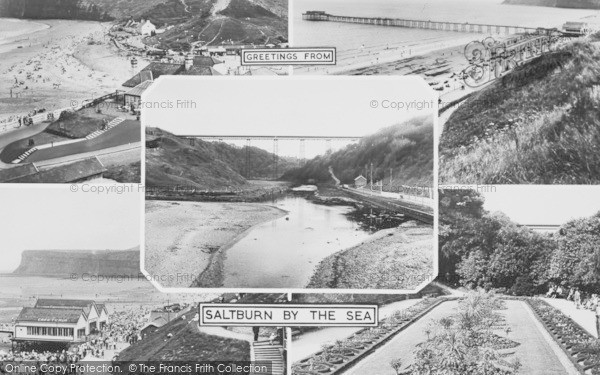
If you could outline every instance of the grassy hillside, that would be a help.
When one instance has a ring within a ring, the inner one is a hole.
[[[440,183],[447,183],[575,183],[597,183],[600,178],[600,45],[592,40],[572,42],[558,51],[538,58],[509,74],[471,97],[451,115],[444,127],[440,143]]]
[[[138,20],[142,18],[148,19],[160,27],[167,25],[174,26],[163,34],[146,39],[147,43],[154,46],[179,50],[188,50],[190,41],[214,44],[229,43],[265,44],[276,40],[287,41],[287,0],[232,0],[225,9],[215,13],[214,6],[218,0],[43,0],[0,0],[0,17],[9,17],[31,19],[63,19],[109,21],[113,20],[122,21],[132,18]]]
[[[30,19],[53,19],[106,20],[120,19],[141,14],[157,5],[165,2],[165,0],[53,0],[0,0],[0,16]]]
[[[413,119],[407,123],[392,126],[384,129],[370,136],[361,139],[359,143],[350,145],[339,151],[314,158],[301,168],[292,170],[284,175],[283,179],[289,180],[301,183],[313,180],[320,182],[333,181],[328,169],[331,166],[336,177],[343,183],[348,184],[353,183],[355,177],[361,174],[365,175],[365,169],[373,163],[373,180],[379,180],[389,176],[390,169],[393,169],[393,176],[395,181],[401,181],[402,185],[425,186],[432,186],[433,180],[433,126],[431,117]]]
[[[163,134],[151,142],[160,146],[157,148],[147,148],[146,157],[146,186],[166,186],[175,185],[190,186],[209,190],[243,186],[247,183],[246,178],[261,179],[274,179],[274,155],[260,148],[252,147],[248,149],[220,142],[209,142],[198,140],[192,145],[189,140],[179,138],[172,134],[162,131]],[[281,173],[292,168],[293,160],[280,157],[277,170]],[[246,152],[248,152],[250,163],[248,172],[246,166]]]
[[[191,320],[196,312],[192,310],[183,317],[174,320],[161,327],[155,332],[127,348],[121,352],[118,359],[123,362],[134,361],[215,361],[224,362],[231,361],[250,361],[250,344],[244,341],[208,335],[199,331],[197,323]]]
[[[263,44],[287,41],[287,15],[281,17],[284,0],[264,2],[260,5],[249,0],[231,0],[227,7],[216,14],[212,11],[212,6],[215,0],[194,0],[186,2],[191,6],[192,17],[182,9],[169,17],[163,12],[159,12],[155,9],[146,12],[145,16],[159,25],[167,23],[175,27],[158,36],[147,38],[146,42],[151,45],[162,48],[168,48],[176,50],[189,50],[191,42],[199,42],[212,45],[224,44]],[[193,5],[194,1],[198,2],[202,1],[206,3]],[[173,10],[175,6],[165,8]]]

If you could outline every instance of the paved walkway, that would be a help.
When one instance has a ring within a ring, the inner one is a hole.
[[[412,362],[415,349],[418,344],[427,340],[427,336],[425,332],[431,322],[452,314],[457,313],[458,301],[449,301],[441,304],[393,338],[386,344],[367,357],[349,370],[345,374],[365,375],[363,374],[392,375],[397,374],[390,365],[390,361],[400,358],[406,366]]]
[[[47,122],[32,126],[26,127],[22,127],[18,129],[5,133],[0,134],[0,152],[7,146],[12,143],[25,138],[30,137],[39,133],[45,130],[51,123]],[[8,168],[13,167],[13,165],[0,162],[0,168]]]
[[[529,375],[566,375],[577,374],[566,356],[551,339],[534,317],[532,312],[524,301],[507,301],[508,310],[503,312],[506,316],[506,322],[511,328],[508,338],[521,343],[519,347],[515,348],[515,354],[520,360],[523,366],[519,373]],[[396,375],[390,365],[391,360],[401,358],[406,366],[412,362],[416,346],[427,339],[424,332],[430,322],[457,313],[458,301],[448,301],[438,306],[425,316],[409,327],[348,371],[344,374],[361,375],[365,374]],[[506,336],[505,332],[498,331],[497,334]]]
[[[595,337],[598,338],[598,333],[596,327],[595,319],[595,314],[593,311],[584,309],[577,309],[573,301],[567,301],[566,299],[546,298],[541,298],[547,302],[554,307],[558,309],[564,314],[572,319],[588,332]]]
[[[52,123],[48,122],[38,124],[31,126],[22,126],[22,127],[9,132],[0,134],[0,150],[4,149],[8,145],[14,142],[40,133],[46,129]]]
[[[89,140],[41,150],[39,150],[27,158],[25,162],[37,162],[64,157],[76,154],[91,152],[133,143],[137,143],[141,141],[141,136],[140,123],[136,121],[126,120],[122,124],[99,136]]]
[[[76,161],[85,159],[96,156],[107,167],[117,165],[122,165],[131,162],[139,161],[141,158],[141,142],[137,142],[129,144],[105,149],[97,151],[75,154],[63,157],[36,162],[34,164],[40,169],[47,169]]]
[[[324,344],[334,344],[337,340],[341,340],[350,336],[363,328],[357,327],[336,327],[334,328],[325,328],[303,334],[296,340],[292,341],[289,356],[290,363],[293,363],[306,358],[312,354],[321,351]],[[383,319],[389,316],[396,311],[403,310],[419,302],[421,299],[410,299],[396,302],[380,307],[379,312],[379,320]]]
[[[521,344],[521,345],[515,348],[516,354],[522,365],[519,373],[530,375],[575,375],[579,374],[568,358],[535,317],[534,313],[529,307],[526,302],[513,300],[508,300],[506,303],[508,309],[503,312],[507,323],[511,330],[507,337]],[[495,332],[500,335],[506,336],[505,332]]]

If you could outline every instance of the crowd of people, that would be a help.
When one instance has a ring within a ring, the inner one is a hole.
[[[590,293],[583,291],[577,287],[573,287],[567,288],[559,284],[550,284],[546,297],[549,298],[563,298],[574,303],[577,309],[583,309],[595,312],[596,322],[597,337],[600,338],[600,295],[596,293]]]
[[[546,297],[551,298],[563,298],[570,301],[574,302],[577,309],[582,309],[595,310],[600,303],[600,295],[593,293],[587,293],[576,287],[567,288],[561,285],[557,284],[551,284],[547,293],[546,292]]]
[[[7,352],[0,352],[0,374],[5,372],[3,366],[7,363],[18,364],[28,362],[69,365],[80,361],[97,359],[104,360],[113,360],[119,351],[141,339],[141,329],[146,323],[150,314],[150,310],[147,306],[116,311],[109,315],[109,323],[103,327],[90,333],[85,342],[78,344],[73,344],[66,348],[57,349],[58,345],[51,348],[40,350],[39,345],[36,350],[34,345],[21,345]]]
[[[14,350],[9,353],[0,353],[0,374],[19,372],[14,370],[14,366],[19,366],[23,364],[30,364],[35,363],[40,375],[44,373],[41,368],[41,364],[58,365],[65,365],[65,373],[71,374],[69,365],[80,362],[83,358],[72,351],[67,351],[66,349],[53,351],[52,350],[36,351],[34,348],[29,350]],[[9,363],[13,368],[11,372],[6,367]]]

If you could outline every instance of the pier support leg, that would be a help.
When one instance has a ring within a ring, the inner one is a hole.
[[[278,155],[279,149],[278,144],[278,140],[276,137],[273,141],[273,146],[274,172],[274,179],[277,180],[278,178]]]
[[[305,139],[300,139],[299,161],[299,162],[302,167],[304,165],[306,156],[305,155],[306,151],[305,148],[306,144],[305,143]]]
[[[246,148],[245,146],[246,152],[246,158],[245,162],[246,166],[246,171],[245,176],[246,178],[250,178],[250,173],[251,159],[250,155],[251,139],[249,138],[247,139],[246,140]]]

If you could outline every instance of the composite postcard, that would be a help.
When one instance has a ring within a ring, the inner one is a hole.
[[[344,375],[600,375],[600,0],[0,0],[0,373],[8,375],[199,375],[203,374]]]

